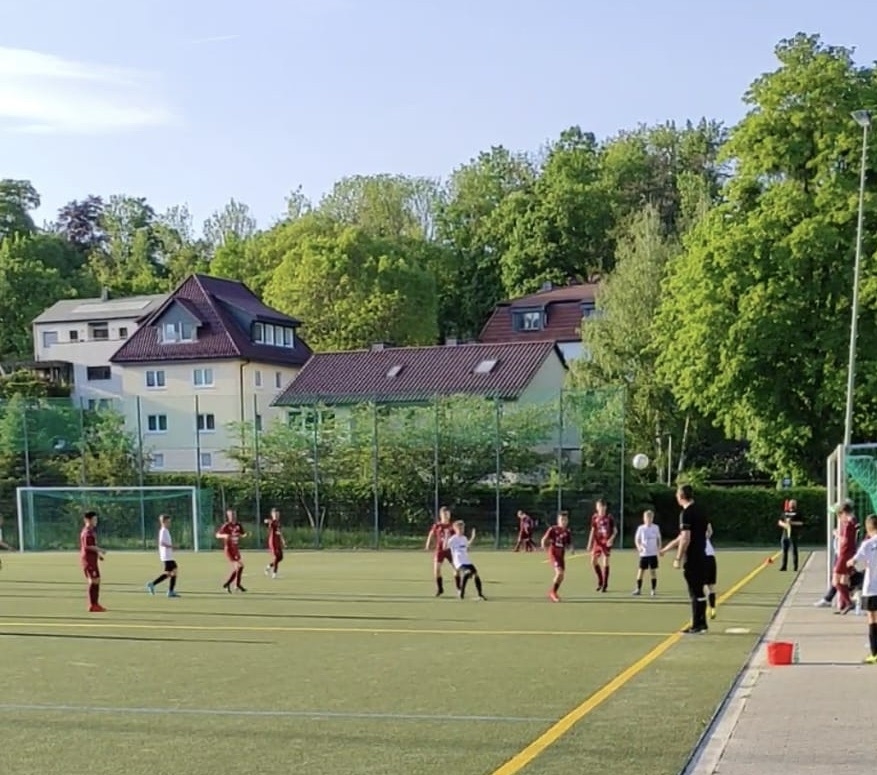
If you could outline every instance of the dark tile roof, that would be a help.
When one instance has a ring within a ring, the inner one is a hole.
[[[562,356],[551,342],[502,344],[467,344],[421,347],[376,347],[371,349],[342,352],[315,353],[273,405],[289,406],[318,403],[341,404],[375,400],[380,402],[415,401],[427,399],[433,396],[462,394],[496,396],[506,399],[516,399],[530,383],[547,358],[556,357],[562,360]],[[487,361],[496,361],[495,366],[487,373],[476,373],[476,366]]]
[[[506,342],[528,342],[536,340],[545,340],[557,342],[581,341],[582,307],[583,302],[594,302],[599,285],[592,283],[586,283],[548,289],[522,297],[501,302],[497,305],[481,332],[478,340],[485,343]],[[514,329],[513,312],[526,309],[544,311],[546,318],[546,324],[540,331],[522,331]]]
[[[110,362],[122,364],[240,358],[266,363],[300,366],[311,356],[311,349],[296,335],[294,349],[250,342],[250,332],[242,327],[232,312],[233,307],[242,312],[245,317],[297,328],[301,322],[266,306],[242,283],[196,274],[185,280],[112,357]],[[196,342],[165,344],[159,342],[155,326],[169,307],[177,301],[202,322]]]

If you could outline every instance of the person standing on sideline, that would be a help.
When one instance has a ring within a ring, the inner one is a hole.
[[[706,548],[708,527],[708,521],[695,503],[693,489],[690,485],[681,485],[676,492],[676,499],[682,510],[680,516],[680,531],[677,537],[661,550],[661,556],[675,547],[676,555],[672,566],[677,569],[682,568],[690,597],[692,616],[691,624],[682,631],[687,634],[697,634],[709,631],[706,617],[707,609],[707,599],[705,591],[707,575]]]
[[[644,573],[647,569],[650,573],[651,591],[651,597],[656,596],[658,560],[658,556],[662,542],[660,528],[654,524],[654,511],[646,510],[643,514],[643,522],[637,529],[635,536],[635,543],[639,556],[639,562],[636,577],[636,587],[632,594],[638,597],[641,593]]]
[[[95,529],[98,517],[97,513],[93,511],[86,511],[83,516],[84,525],[80,535],[80,559],[84,574],[88,582],[88,592],[89,606],[88,611],[94,613],[101,613],[107,611],[99,602],[101,576],[98,562],[105,559],[105,551],[97,545]]]
[[[848,563],[848,567],[851,571],[860,565],[864,566],[864,579],[862,591],[863,608],[867,612],[869,636],[870,653],[864,661],[869,664],[877,664],[877,515],[872,514],[866,518],[865,523],[867,538],[861,545],[855,555]]]
[[[518,537],[515,545],[513,551],[518,553],[523,546],[525,552],[532,552],[535,547],[533,539],[534,521],[531,516],[522,510],[518,510],[517,515],[519,523]]]
[[[174,549],[170,531],[171,517],[162,513],[159,518],[160,527],[158,537],[158,548],[159,558],[163,565],[163,573],[145,586],[150,595],[155,595],[155,587],[164,581],[169,579],[169,589],[166,597],[173,598],[179,597],[179,594],[175,591],[178,567],[174,557]]]
[[[799,535],[804,523],[797,512],[797,502],[793,499],[785,500],[783,517],[777,522],[782,531],[781,540],[782,560],[780,569],[781,573],[788,570],[788,559],[790,548],[792,553],[793,571],[797,573],[799,566]]]
[[[710,619],[715,619],[717,614],[716,595],[717,573],[717,565],[715,549],[712,540],[713,530],[710,522],[707,526],[707,535],[705,553],[705,583],[706,587],[709,616]]]
[[[855,556],[859,528],[854,512],[852,504],[846,503],[840,509],[838,528],[838,539],[837,558],[835,563],[832,582],[837,591],[839,607],[835,613],[843,615],[849,612],[853,606],[850,594],[849,561]]]

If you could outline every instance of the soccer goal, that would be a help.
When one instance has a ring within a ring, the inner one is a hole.
[[[827,560],[827,586],[831,583],[832,571],[836,557],[836,544],[834,533],[836,526],[835,510],[838,504],[849,500],[853,505],[856,513],[860,520],[870,513],[877,513],[877,443],[868,443],[847,446],[839,445],[827,458],[827,511],[826,536]]]
[[[78,550],[83,513],[90,510],[97,511],[99,544],[108,548],[140,550],[154,547],[158,529],[157,523],[160,513],[172,516],[174,543],[181,549],[199,550],[204,543],[205,531],[211,532],[210,519],[212,508],[204,509],[204,492],[189,486],[167,486],[163,487],[19,487],[16,492],[19,551]],[[208,525],[202,528],[200,516],[203,512],[208,518]]]

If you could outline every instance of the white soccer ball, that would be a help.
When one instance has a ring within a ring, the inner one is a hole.
[[[632,462],[634,468],[638,470],[643,470],[647,468],[650,462],[648,456],[642,453],[638,453],[640,454],[635,455]]]

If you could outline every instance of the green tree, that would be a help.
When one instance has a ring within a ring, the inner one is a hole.
[[[157,219],[153,227],[157,243],[157,258],[165,278],[165,287],[170,291],[193,273],[206,273],[209,268],[209,245],[203,240],[195,238],[192,217],[187,207],[183,205],[170,208]]]
[[[745,97],[750,112],[733,130],[724,152],[736,171],[723,190],[723,203],[709,211],[685,239],[683,253],[671,260],[658,317],[659,372],[683,407],[698,410],[721,426],[730,438],[750,440],[752,459],[770,473],[820,480],[826,455],[842,438],[846,361],[857,209],[857,165],[862,133],[850,119],[850,111],[877,103],[877,80],[873,69],[856,67],[850,50],[823,45],[818,38],[801,35],[777,45],[778,69],[755,80]],[[877,434],[877,413],[871,396],[877,384],[877,298],[873,286],[864,288],[859,341],[859,374],[855,437],[864,440]],[[866,229],[865,276],[874,275],[874,243]],[[874,218],[874,202],[869,196],[866,218]]]
[[[72,201],[60,208],[56,221],[53,225],[53,231],[63,237],[80,255],[83,264],[89,255],[99,250],[104,246],[107,236],[101,225],[104,209],[104,202],[99,196],[90,195],[84,199]]]
[[[357,227],[347,227],[318,218],[308,218],[279,228],[271,247],[283,257],[265,288],[264,296],[268,303],[305,321],[307,341],[316,349],[348,349],[368,346],[377,341],[389,341],[398,344],[433,344],[438,336],[434,279],[430,272],[411,259],[407,241],[377,238]]]
[[[249,206],[232,199],[220,210],[215,212],[203,223],[203,234],[208,244],[217,249],[225,245],[230,241],[243,242],[252,237],[257,232],[257,221],[251,214]]]
[[[31,213],[40,207],[40,197],[30,181],[6,179],[1,179],[0,184],[0,239],[33,234],[36,229]]]
[[[60,467],[67,481],[82,486],[102,486],[115,487],[136,486],[140,482],[141,462],[137,437],[126,429],[124,415],[110,408],[95,411],[74,409],[79,423],[77,440],[74,446],[76,454],[66,458]]]

